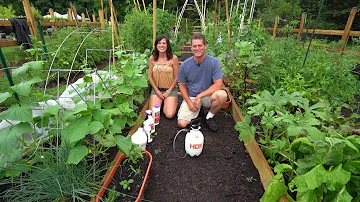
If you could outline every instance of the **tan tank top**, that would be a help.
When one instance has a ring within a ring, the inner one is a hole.
[[[154,63],[153,70],[153,77],[155,84],[158,88],[169,88],[172,83],[174,79],[173,66],[173,58],[165,63],[162,63],[158,61]]]

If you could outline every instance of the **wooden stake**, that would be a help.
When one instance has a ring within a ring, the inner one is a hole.
[[[347,21],[344,31],[344,34],[342,35],[342,39],[341,39],[344,43],[345,44],[341,46],[340,49],[342,51],[346,45],[348,41],[349,35],[350,30],[355,16],[357,11],[359,10],[356,8],[352,8],[350,12],[350,14]]]
[[[139,1],[140,0],[136,0],[137,2],[138,10],[141,11],[141,7]]]
[[[156,10],[157,6],[156,4],[156,0],[153,0],[153,48],[155,48],[154,45],[156,38]]]
[[[258,28],[262,27],[261,26],[261,16],[258,21]]]
[[[216,14],[217,4],[217,0],[215,0],[215,4],[214,13],[213,20],[213,24],[216,25]]]
[[[146,7],[145,4],[144,0],[142,0],[143,5],[145,14],[147,15]]]
[[[228,0],[225,0],[226,11],[227,23],[228,39],[228,44],[230,51],[232,47],[231,48],[232,44],[231,46],[231,40],[230,25],[230,20],[229,13],[228,4]]]
[[[273,36],[275,39],[277,32],[278,18],[278,16],[275,17],[275,18],[274,26],[273,35]]]
[[[76,23],[76,27],[80,26],[78,24],[78,20],[77,16],[76,7],[71,4],[73,3],[70,3],[71,10]]]
[[[299,29],[298,35],[301,35],[303,32],[304,25],[305,21],[306,13],[302,13],[300,24]]]
[[[37,23],[35,20],[34,16],[31,9],[31,4],[30,6],[29,0],[22,0],[25,11],[27,20],[30,21],[30,26],[29,26],[31,34],[37,37],[38,40],[40,40],[40,38]]]
[[[109,4],[110,12],[111,19],[110,17],[112,28],[112,53],[113,69],[115,66],[115,37],[114,35],[116,30],[115,27],[115,23],[113,13],[112,0],[108,0]]]
[[[73,21],[72,13],[71,8],[68,8],[68,19],[70,22]]]
[[[92,18],[93,22],[96,22],[96,18],[95,14],[92,14]]]
[[[105,28],[105,22],[104,17],[103,10],[100,10],[98,11],[100,20],[101,28],[103,31]]]
[[[87,16],[87,17],[89,20],[90,21],[91,21],[88,11],[88,10],[89,9],[85,8]]]
[[[166,0],[164,0],[163,3],[163,9],[162,10],[164,11]]]
[[[86,22],[85,15],[84,13],[81,13],[82,18],[82,22]]]
[[[49,13],[52,18],[54,18],[54,10],[51,8],[49,8]]]
[[[136,0],[133,0],[134,2],[135,11],[138,12],[138,8],[136,2]]]

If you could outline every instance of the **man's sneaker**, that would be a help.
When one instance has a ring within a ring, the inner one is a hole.
[[[218,131],[218,125],[215,123],[214,118],[208,118],[210,119],[205,119],[205,122],[208,127],[211,131],[216,132]]]

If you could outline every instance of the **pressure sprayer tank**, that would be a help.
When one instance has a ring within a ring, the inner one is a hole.
[[[145,132],[142,127],[139,127],[137,131],[131,136],[132,143],[135,144],[140,145],[138,146],[144,150],[146,150],[147,138],[147,136]]]
[[[204,137],[201,131],[200,130],[200,123],[196,123],[196,124],[191,125],[191,130],[186,134],[185,141],[185,149],[186,153],[192,157],[195,156],[199,156],[201,153],[203,149],[204,141]]]

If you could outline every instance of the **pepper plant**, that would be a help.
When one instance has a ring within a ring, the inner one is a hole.
[[[234,50],[228,52],[220,55],[219,58],[221,60],[223,68],[223,72],[225,80],[230,87],[234,89],[234,91],[239,93],[242,97],[238,98],[245,104],[247,97],[252,94],[249,90],[250,84],[255,85],[260,75],[254,74],[253,69],[259,67],[262,63],[261,57],[258,51],[255,50],[255,44],[251,42],[243,41],[245,42],[236,42]]]

